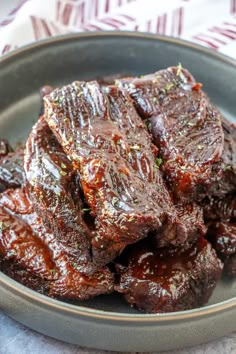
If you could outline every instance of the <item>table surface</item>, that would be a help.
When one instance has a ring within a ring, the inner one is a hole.
[[[48,353],[53,354],[73,354],[77,353],[84,354],[91,353],[102,354],[107,352],[86,349],[75,345],[71,345],[42,335],[23,326],[8,317],[0,311],[0,354],[25,354],[29,353],[40,354]],[[236,333],[233,333],[216,341],[191,348],[183,350],[168,352],[164,353],[179,354],[213,354],[217,353],[224,354],[236,354]],[[4,0],[0,2],[0,19],[4,17],[9,11],[21,1],[19,0]]]

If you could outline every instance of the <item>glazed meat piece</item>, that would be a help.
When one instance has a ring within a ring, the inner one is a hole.
[[[222,156],[220,160],[213,168],[213,172],[214,178],[212,182],[207,191],[208,195],[214,196],[219,198],[223,198],[226,194],[235,193],[236,191],[236,125],[230,122],[223,118],[222,123],[224,135],[224,147]]]
[[[108,268],[102,268],[93,275],[89,277],[81,274],[74,266],[73,262],[64,251],[61,245],[50,231],[43,225],[42,221],[35,212],[29,199],[23,190],[18,189],[14,190],[9,190],[1,194],[0,199],[0,254],[3,261],[7,262],[11,262],[21,270],[22,269],[35,275],[48,283],[48,295],[54,297],[59,297],[69,299],[84,300],[103,293],[110,293],[113,289],[113,277]],[[36,286],[33,282],[32,287]]]
[[[218,259],[214,250],[211,246],[204,238],[200,238],[192,248],[182,253],[177,253],[168,249],[156,250],[149,244],[142,243],[138,245],[130,247],[130,251],[126,255],[126,265],[118,265],[117,268],[119,276],[119,285],[114,288],[119,292],[122,293],[129,304],[148,313],[160,313],[187,310],[201,306],[207,302],[212,293],[221,274],[223,266],[220,260]]]
[[[216,251],[219,257],[224,261],[225,265],[224,271],[227,275],[236,276],[236,260],[235,262],[236,256],[236,224],[229,222],[212,222],[208,229],[208,238],[212,244]]]
[[[160,195],[159,205],[164,207],[168,206],[169,210],[172,210],[174,216],[175,214],[175,222],[163,225],[155,234],[156,246],[161,247],[173,245],[183,247],[183,243],[187,247],[195,242],[200,235],[204,236],[206,232],[206,228],[204,224],[202,208],[193,203],[179,204],[175,206],[175,211],[172,202],[171,204],[167,198],[162,201]],[[123,117],[126,116],[127,102],[126,96],[114,86],[110,86],[105,89],[110,105],[110,114],[112,121],[117,122],[120,130],[127,139],[130,145],[133,145],[134,154],[136,153],[137,157],[140,156],[141,150],[147,151],[147,149],[144,145],[143,148],[139,143],[140,136],[137,131],[137,136],[132,129],[133,127],[131,123],[126,121]],[[162,190],[166,192],[162,194],[166,198],[167,192],[160,173],[156,173],[158,178],[156,183],[160,186],[162,186]],[[140,169],[140,175],[145,181],[145,173]],[[149,137],[146,132],[142,132],[142,134],[148,141]],[[138,160],[133,159],[135,169],[138,164]],[[155,167],[159,168],[158,164],[159,160],[157,157]],[[152,146],[153,151],[157,154],[156,146]],[[137,138],[137,145],[133,144]],[[122,106],[124,110],[120,110]]]
[[[75,83],[54,91],[44,98],[45,102],[45,118],[75,168],[79,170],[83,192],[87,203],[91,209],[91,214],[95,219],[96,235],[91,239],[93,256],[97,264],[106,264],[122,251],[127,244],[131,244],[147,236],[148,232],[172,225],[176,222],[176,213],[169,194],[164,184],[156,164],[156,147],[152,145],[149,135],[145,128],[144,124],[136,112],[129,96],[121,90],[114,87],[108,88],[105,94],[96,82],[73,82]],[[176,239],[171,242],[176,243]]]
[[[2,158],[2,157],[7,155],[8,153],[13,151],[13,150],[9,143],[6,139],[0,139],[0,158]]]
[[[15,152],[10,152],[6,155],[1,157],[0,160],[0,192],[2,192],[10,188],[18,188],[24,185],[25,180],[25,176],[23,166],[23,157],[24,153],[22,148],[18,148]]]
[[[203,214],[203,209],[198,205],[194,203],[188,203],[180,204],[175,205],[176,210],[177,214],[177,222],[172,225],[168,228],[161,229],[154,235],[153,240],[153,245],[158,248],[173,245],[182,249],[187,249],[191,247],[194,242],[201,236],[205,236],[207,229],[204,223]],[[179,235],[182,235],[182,242],[177,242],[181,239]],[[174,240],[176,241],[174,245]]]
[[[213,220],[218,221],[216,220],[228,221],[232,220],[236,220],[236,197],[233,193],[232,195],[226,195],[223,199],[211,197],[209,199],[208,197],[203,200],[202,204],[204,212],[204,217],[206,221],[207,222]]]
[[[27,182],[31,197],[37,212],[50,228],[61,243],[65,251],[73,257],[74,261],[81,272],[87,273],[91,273],[93,269],[90,253],[90,245],[89,241],[91,233],[83,218],[84,213],[82,203],[80,199],[79,183],[77,179],[78,173],[73,167],[60,146],[55,137],[42,117],[34,126],[26,144],[24,164]]]
[[[212,170],[215,163],[219,161],[222,155],[224,140],[224,136],[221,121],[221,115],[217,109],[211,104],[207,96],[201,89],[201,84],[197,83],[190,73],[180,66],[169,68],[141,78],[130,78],[117,80],[117,86],[125,88],[133,99],[137,110],[141,117],[146,120],[147,125],[153,136],[154,141],[159,148],[162,161],[161,168],[170,186],[174,192],[176,198],[180,200],[186,199],[194,200],[201,199],[206,193],[206,186],[212,183]]]
[[[14,264],[10,261],[0,261],[0,271],[11,278],[25,286],[29,288],[42,294],[48,294],[49,290],[49,285],[51,283],[47,280],[43,279],[40,277],[31,272],[24,269]]]

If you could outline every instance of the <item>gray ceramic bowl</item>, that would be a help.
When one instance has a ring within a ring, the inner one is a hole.
[[[236,63],[231,59],[192,44],[175,39],[146,34],[114,32],[110,33],[96,33],[74,34],[37,43],[14,52],[2,58],[0,64],[0,135],[9,138],[13,144],[26,138],[38,115],[40,103],[38,89],[45,84],[59,85],[78,79],[88,79],[116,73],[133,74],[141,74],[151,72],[180,62],[194,74],[198,80],[204,84],[204,88],[228,118],[236,117]],[[44,334],[66,341],[89,347],[120,351],[150,351],[174,349],[194,345],[220,337],[236,329],[236,281],[222,279],[212,297],[208,306],[190,311],[157,315],[145,315],[130,309],[118,295],[104,296],[77,305],[60,302],[38,294],[24,287],[0,273],[0,307],[10,316],[20,322]]]

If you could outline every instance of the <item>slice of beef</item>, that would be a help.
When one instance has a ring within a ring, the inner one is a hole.
[[[236,260],[235,262],[236,256],[236,224],[229,222],[212,222],[209,227],[207,236],[210,241],[215,249],[218,255],[223,261],[225,264],[224,270],[227,275],[236,276]]]
[[[110,293],[113,289],[113,277],[110,271],[106,267],[101,269],[89,277],[84,275],[74,268],[73,260],[66,254],[60,244],[48,228],[46,228],[39,217],[35,212],[31,203],[26,193],[20,189],[9,190],[1,194],[0,199],[0,254],[3,261],[10,262],[19,269],[29,272],[42,279],[48,282],[48,295],[54,297],[81,300],[90,298],[103,293]],[[36,285],[32,284],[32,287]]]
[[[141,78],[130,78],[117,80],[117,85],[124,87],[133,99],[137,110],[141,117],[146,120],[147,125],[153,136],[154,141],[159,148],[162,161],[161,168],[165,176],[177,199],[197,200],[202,198],[202,194],[205,195],[207,186],[211,183],[213,165],[221,159],[224,142],[224,136],[221,121],[221,115],[217,109],[211,104],[207,96],[201,89],[201,84],[197,83],[190,73],[180,66],[178,67],[172,67]]]
[[[119,276],[119,285],[114,288],[119,292],[122,293],[129,304],[148,313],[160,313],[187,310],[201,306],[207,302],[212,293],[221,274],[223,266],[220,260],[218,259],[214,250],[211,246],[204,238],[200,238],[192,248],[182,253],[170,251],[169,249],[164,250],[154,250],[150,244],[144,243],[131,247],[126,257],[127,261],[126,265],[118,265],[117,268]]]
[[[67,253],[74,257],[74,261],[81,272],[90,273],[93,271],[93,267],[90,252],[90,245],[89,240],[92,236],[90,231],[83,218],[84,213],[79,193],[78,171],[74,170],[72,164],[68,159],[55,137],[42,117],[41,117],[34,127],[26,143],[24,166],[29,189],[33,203],[37,212],[50,228],[61,243]]]
[[[23,166],[23,158],[24,152],[22,148],[18,148],[15,152],[10,152],[6,155],[1,157],[0,160],[0,192],[2,192],[10,188],[18,188],[23,186],[25,181],[25,176]]]
[[[96,236],[91,240],[93,256],[98,264],[104,264],[111,260],[123,250],[125,246],[147,236],[148,232],[157,230],[164,226],[168,227],[176,222],[176,214],[169,193],[164,184],[156,164],[156,151],[141,119],[137,114],[130,98],[124,91],[113,87],[105,94],[96,82],[73,82],[75,83],[54,91],[44,98],[45,102],[45,119],[75,167],[80,173],[81,183],[87,203],[91,209],[91,215],[95,218]]]
[[[215,220],[216,221],[228,221],[232,220],[236,221],[236,194],[231,194],[233,195],[227,195],[223,198],[220,198],[208,197],[203,200],[202,205],[204,212],[204,217],[206,221],[207,222]]]
[[[223,118],[222,123],[224,135],[224,147],[222,156],[219,162],[214,165],[213,170],[213,175],[214,177],[211,184],[208,187],[207,194],[214,197],[223,198],[227,194],[231,194],[236,192],[236,125],[230,122]]]
[[[2,157],[7,155],[9,152],[13,152],[13,150],[9,142],[5,139],[0,139],[0,158],[2,158]]]

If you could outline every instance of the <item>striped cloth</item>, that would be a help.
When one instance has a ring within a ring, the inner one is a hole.
[[[0,21],[0,53],[3,54],[27,43],[52,36],[72,32],[103,30],[126,30],[145,31],[178,37],[195,42],[221,52],[236,59],[236,0],[113,0],[23,0],[11,13]]]

